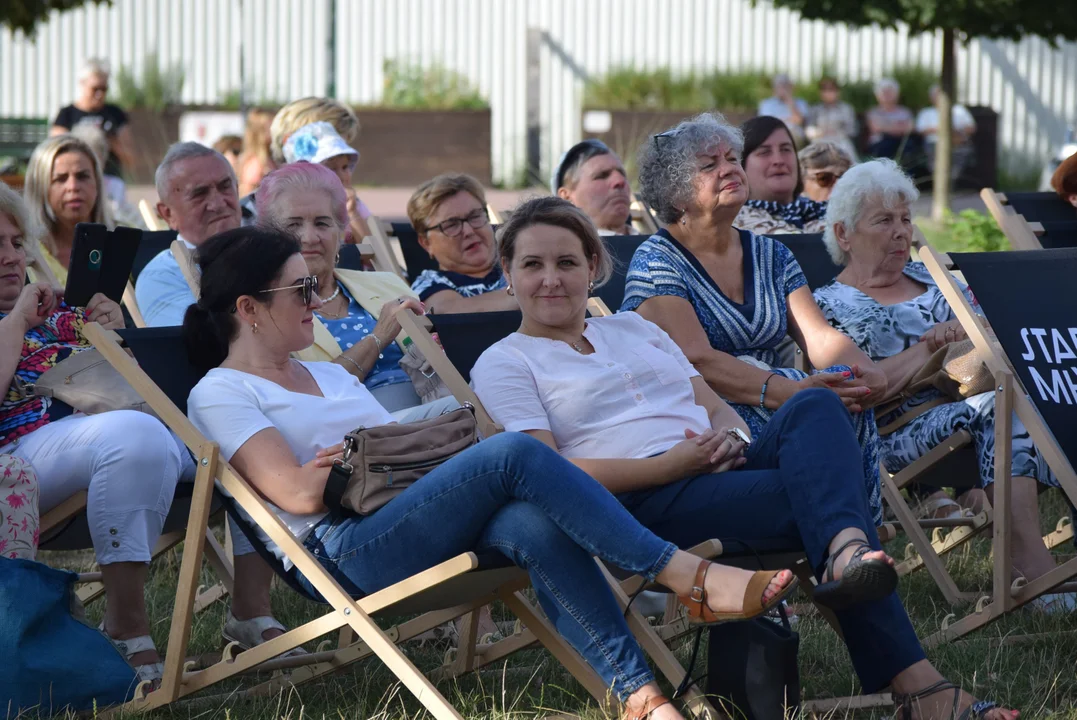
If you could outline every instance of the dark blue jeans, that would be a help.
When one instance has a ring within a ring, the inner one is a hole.
[[[528,572],[544,610],[558,631],[622,700],[654,677],[593,557],[652,579],[667,565],[677,547],[641,526],[605,488],[538,440],[519,433],[502,433],[459,455],[431,472],[373,515],[367,517],[330,515],[315,527],[304,543],[345,589],[357,596],[374,592],[466,551],[496,549]],[[300,578],[312,593],[317,594],[305,578]]]
[[[716,475],[704,475],[648,490],[621,494],[617,497],[645,527],[685,548],[711,538],[722,540],[728,552],[744,552],[744,544],[757,551],[804,551],[820,577],[832,538],[844,528],[860,528],[874,549],[881,549],[867,504],[860,451],[851,417],[835,393],[824,389],[801,390],[780,408],[754,439],[742,469]],[[875,692],[887,686],[895,675],[925,657],[906,613],[895,592],[885,599],[836,613],[851,657],[865,692]]]

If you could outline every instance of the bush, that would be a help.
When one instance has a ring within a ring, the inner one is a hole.
[[[114,100],[117,104],[126,108],[142,108],[160,111],[171,105],[179,104],[182,99],[182,91],[185,80],[185,72],[180,62],[162,70],[156,53],[145,55],[141,77],[136,79],[133,72],[126,66],[121,66],[116,75],[116,94]]]
[[[437,65],[427,68],[412,64],[403,64],[394,60],[386,60],[384,66],[384,86],[382,106],[394,108],[454,110],[471,109],[485,109],[489,107],[488,103],[463,75]]]
[[[759,102],[772,94],[771,80],[774,75],[760,70],[717,71],[701,75],[693,73],[675,75],[668,69],[643,71],[628,67],[621,67],[589,82],[584,91],[584,107],[618,110],[652,110],[697,111],[707,109],[727,111],[755,111]],[[895,67],[889,74],[901,85],[901,102],[915,111],[930,104],[928,88],[938,80],[934,70],[916,65]],[[843,100],[851,105],[857,113],[863,113],[876,104],[872,80],[844,81],[839,77]],[[825,64],[810,81],[796,85],[796,94],[811,105],[820,102],[818,84],[824,76],[837,76],[831,65]]]
[[[1010,244],[1002,231],[990,216],[971,209],[966,209],[957,214],[947,211],[944,221],[937,224],[925,218],[917,221],[930,245],[941,252],[990,252],[1010,249]]]

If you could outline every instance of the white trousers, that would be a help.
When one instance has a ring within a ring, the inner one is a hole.
[[[0,453],[11,454],[28,462],[36,471],[40,489],[40,509],[43,514],[78,491],[87,490],[87,514],[91,537],[98,563],[106,565],[118,562],[149,562],[180,479],[193,479],[195,465],[185,447],[163,424],[151,415],[129,410],[122,410],[93,415],[76,414],[44,426],[0,449]]]

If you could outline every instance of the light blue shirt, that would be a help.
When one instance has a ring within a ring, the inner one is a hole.
[[[135,291],[137,304],[148,327],[182,325],[186,309],[196,301],[170,249],[166,249],[152,259],[138,276]]]
[[[760,102],[758,109],[758,115],[763,116],[771,116],[780,119],[788,125],[792,124],[790,119],[791,115],[788,106],[774,95]],[[808,104],[802,99],[796,98],[794,101],[795,106],[802,118],[807,118],[809,110]],[[795,126],[800,129],[800,123]]]

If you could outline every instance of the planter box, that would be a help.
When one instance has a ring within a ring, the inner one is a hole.
[[[374,108],[357,108],[361,129],[358,149],[361,154],[355,180],[357,184],[383,186],[414,186],[441,173],[453,171],[468,173],[487,186],[492,182],[490,111],[395,110]],[[129,111],[138,162],[129,172],[128,181],[134,184],[152,184],[154,171],[170,145],[179,139],[179,118],[185,112],[193,110],[220,110],[216,107],[198,106],[169,108],[161,112],[142,110]]]

